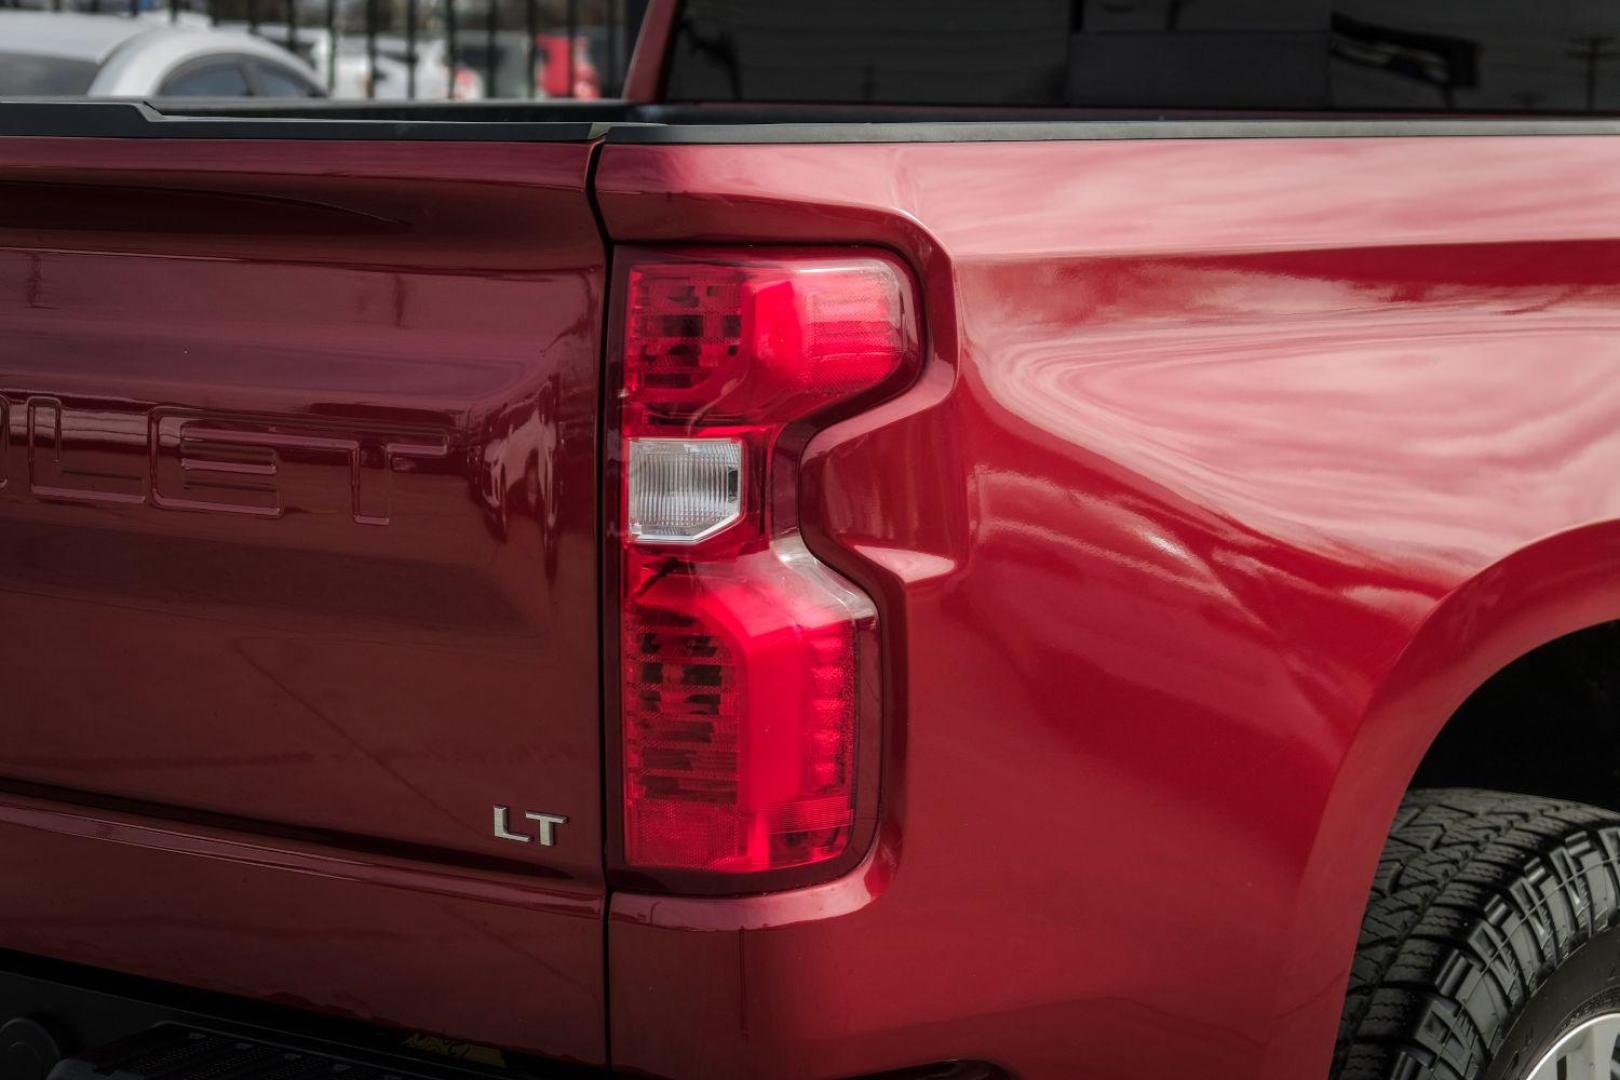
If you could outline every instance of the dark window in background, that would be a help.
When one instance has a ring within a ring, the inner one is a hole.
[[[1620,111],[1620,0],[686,0],[673,44],[666,98],[672,101],[755,101],[987,106],[1028,105],[1154,109],[1394,112],[1576,113]]]
[[[297,73],[267,61],[255,60],[253,66],[256,96],[283,98],[298,98],[315,96],[318,92],[306,79]]]
[[[233,60],[188,68],[168,79],[160,91],[162,96],[185,97],[241,97],[250,94],[245,72],[240,63]]]

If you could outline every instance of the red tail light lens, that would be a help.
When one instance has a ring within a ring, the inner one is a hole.
[[[895,265],[881,259],[810,259],[795,263],[739,265],[653,265],[633,267],[629,272],[630,318],[625,367],[627,405],[661,419],[699,421],[707,427],[730,422],[781,425],[884,382],[909,360],[915,342],[907,322],[907,298]]]
[[[636,560],[635,595],[623,622],[626,859],[629,865],[740,873],[776,870],[834,858],[845,850],[854,827],[858,631],[871,623],[871,605],[832,579],[766,551],[723,562],[664,567]]]
[[[621,263],[623,476],[620,509],[622,864],[628,870],[686,873],[743,886],[744,877],[828,863],[845,855],[873,807],[862,805],[862,748],[875,723],[875,611],[868,597],[810,556],[797,534],[794,448],[816,427],[914,373],[919,357],[913,296],[904,269],[884,255],[793,252],[776,255],[713,252],[685,256],[633,252]]]

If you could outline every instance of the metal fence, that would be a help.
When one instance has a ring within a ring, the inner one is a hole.
[[[0,7],[119,16],[246,31],[276,43],[304,59],[323,79],[333,97],[401,100],[562,97],[567,98],[614,97],[621,92],[631,47],[647,0],[0,0]]]

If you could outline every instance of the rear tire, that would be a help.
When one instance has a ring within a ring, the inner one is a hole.
[[[1592,1017],[1620,1012],[1620,815],[1580,804],[1474,789],[1412,791],[1403,803],[1378,869],[1359,941],[1333,1064],[1334,1080],[1526,1080],[1545,1056]]]

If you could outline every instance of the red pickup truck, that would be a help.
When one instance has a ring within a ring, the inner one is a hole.
[[[658,1],[649,9],[625,101],[470,103],[16,101],[0,104],[0,1064],[5,1080],[268,1080],[591,1076],[1149,1080],[1609,1080],[1620,1026],[1620,124],[1600,42],[1613,15],[1525,2],[1152,3]]]

